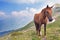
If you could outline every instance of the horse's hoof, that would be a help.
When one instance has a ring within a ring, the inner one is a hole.
[[[40,39],[40,36],[39,37]]]
[[[46,40],[46,37],[43,37],[42,40]]]

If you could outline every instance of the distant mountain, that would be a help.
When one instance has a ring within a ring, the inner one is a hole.
[[[60,4],[54,4],[55,7],[60,7]]]

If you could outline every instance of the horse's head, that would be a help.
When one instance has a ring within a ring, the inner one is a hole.
[[[52,21],[53,20],[52,15],[52,7],[54,6],[50,7],[49,8],[48,4],[45,10],[45,13],[46,17],[50,20],[48,21]]]

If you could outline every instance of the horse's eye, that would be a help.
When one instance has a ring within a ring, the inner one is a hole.
[[[45,14],[47,15],[48,13],[46,10]]]

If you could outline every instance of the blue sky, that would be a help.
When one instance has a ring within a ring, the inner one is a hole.
[[[0,32],[11,30],[15,30],[22,27],[27,24],[34,19],[33,18],[33,17],[35,13],[40,12],[42,8],[46,7],[46,5],[52,6],[53,5],[56,3],[60,3],[60,0],[0,0]]]

